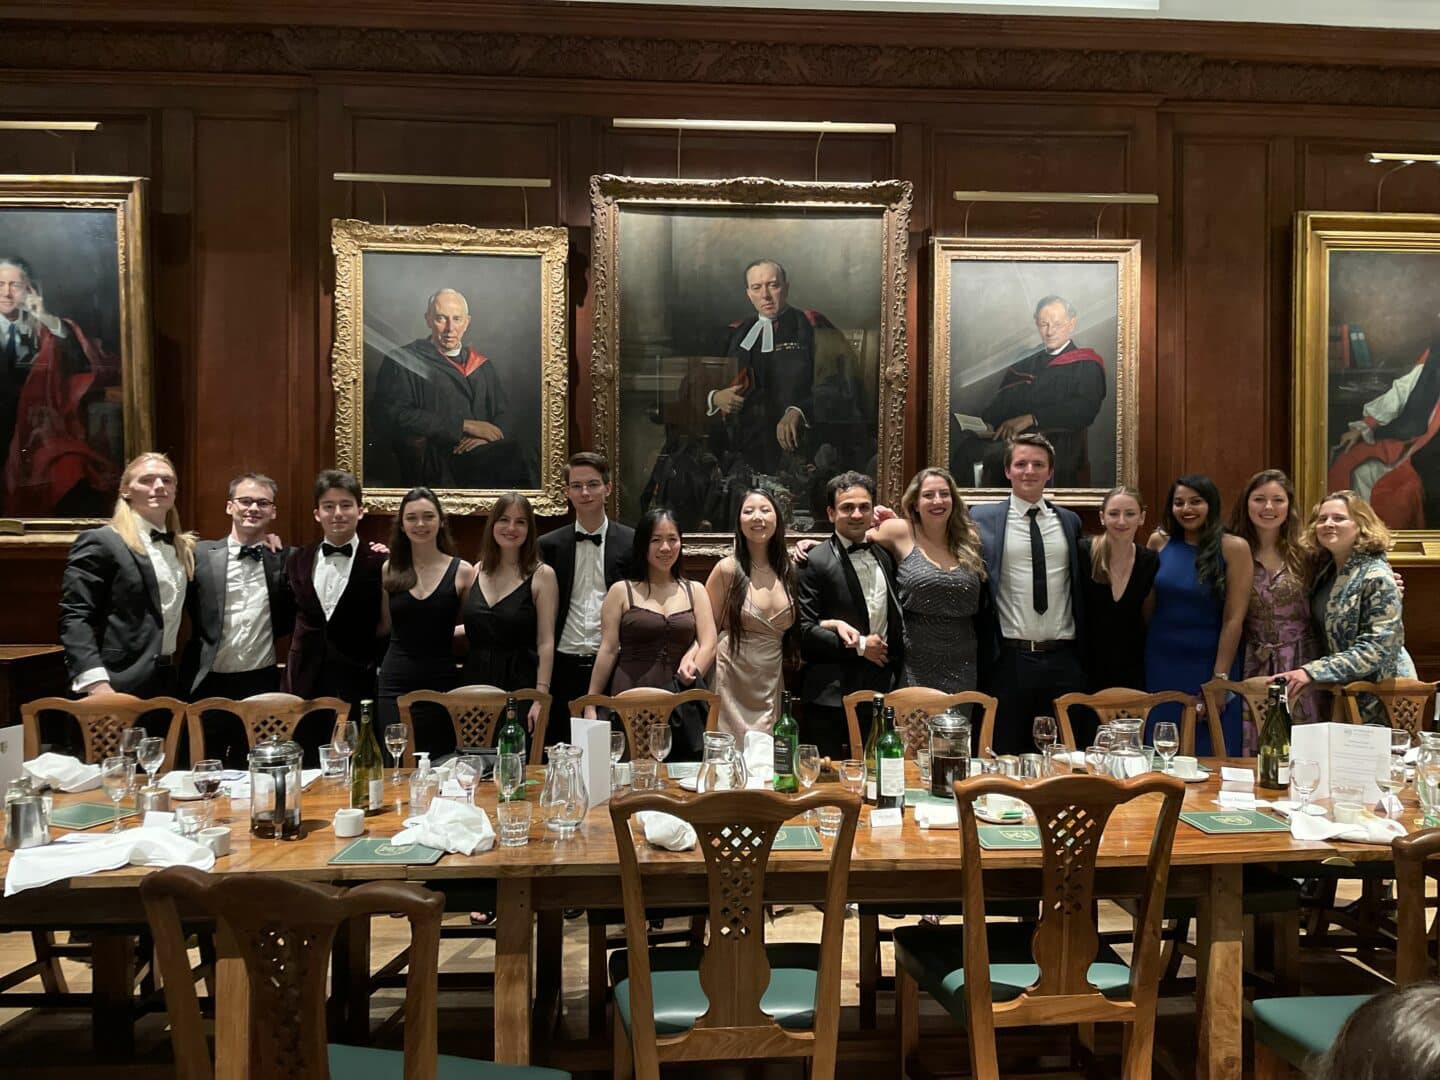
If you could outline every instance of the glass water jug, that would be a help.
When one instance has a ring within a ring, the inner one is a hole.
[[[546,749],[548,756],[545,778],[540,798],[540,812],[548,828],[555,830],[563,837],[569,837],[577,831],[589,810],[589,800],[584,779],[581,747],[565,743],[557,743]]]
[[[743,756],[738,749],[732,733],[718,732],[705,732],[703,739],[703,760],[696,779],[696,791],[701,793],[712,791],[742,789],[747,786],[748,775]]]

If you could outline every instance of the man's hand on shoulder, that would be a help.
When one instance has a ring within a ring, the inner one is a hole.
[[[262,542],[267,549],[272,552],[278,552],[284,549],[283,541],[277,534],[271,533],[266,533]]]
[[[797,566],[805,566],[808,562],[809,552],[824,541],[813,538],[804,538],[796,541],[794,553],[794,560]]]
[[[371,552],[375,554],[388,557],[390,550],[387,545],[381,542],[372,540],[368,542],[368,547]]]

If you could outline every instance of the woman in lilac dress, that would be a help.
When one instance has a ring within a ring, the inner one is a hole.
[[[1243,678],[1275,675],[1298,668],[1321,655],[1321,650],[1311,613],[1309,592],[1313,566],[1301,543],[1302,526],[1296,505],[1293,487],[1285,472],[1269,468],[1253,475],[1232,514],[1231,532],[1248,542],[1254,562],[1254,576],[1243,631]],[[1320,695],[1308,691],[1289,703],[1293,722],[1311,722],[1321,718]],[[1244,734],[1244,752],[1247,756],[1255,752],[1257,735],[1251,719],[1247,716]]]

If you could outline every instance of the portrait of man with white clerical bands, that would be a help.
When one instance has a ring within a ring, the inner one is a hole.
[[[27,530],[76,528],[111,513],[120,472],[127,457],[127,438],[148,430],[149,354],[143,295],[143,267],[126,263],[143,257],[139,246],[142,182],[131,178],[0,178],[0,518],[19,519]]]
[[[827,480],[850,468],[884,477],[900,432],[883,417],[904,399],[889,379],[897,331],[894,304],[903,287],[886,278],[886,246],[898,214],[876,195],[881,185],[841,185],[853,198],[797,207],[805,186],[768,181],[762,200],[749,205],[623,201],[629,185],[664,185],[668,182],[615,179],[597,201],[596,258],[613,253],[619,273],[597,274],[597,321],[607,325],[597,336],[597,371],[613,364],[609,399],[600,403],[597,439],[613,440],[619,517],[632,520],[653,506],[668,506],[686,533],[729,534],[746,491],[760,487],[773,494],[791,532],[824,528]],[[693,185],[718,199],[745,192],[745,180]]]
[[[1054,493],[1070,505],[1094,504],[1112,486],[1135,481],[1135,374],[1138,339],[1138,240],[1065,241],[934,240],[935,318],[932,330],[932,458],[947,463],[959,487],[981,494],[1006,490],[1005,447],[1017,434],[1042,433],[1055,448]]]
[[[558,491],[558,470],[564,458],[564,239],[562,230],[482,231],[460,226],[390,227],[336,221],[337,289],[336,387],[345,400],[337,445],[343,465],[359,473],[371,504],[378,510],[416,485],[454,494],[447,508],[482,510],[488,493]],[[440,229],[471,245],[419,251],[426,241],[444,244]]]

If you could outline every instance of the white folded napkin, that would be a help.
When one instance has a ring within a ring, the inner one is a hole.
[[[697,845],[697,833],[690,824],[675,816],[655,811],[635,813],[635,818],[642,826],[647,842],[655,846],[674,851],[692,850]]]
[[[1084,768],[1087,764],[1085,754],[1083,750],[1073,750],[1071,751],[1064,751],[1053,754],[1053,758],[1073,768]]]
[[[1389,845],[1395,837],[1406,835],[1406,830],[1399,821],[1381,818],[1366,814],[1360,822],[1352,824],[1340,824],[1323,817],[1295,813],[1290,816],[1292,838],[1303,840],[1320,840],[1339,839],[1356,842]]]
[[[914,819],[917,826],[923,829],[958,829],[958,809],[954,800],[943,802],[917,801],[914,806]]]
[[[774,739],[769,733],[752,729],[745,734],[743,753],[747,775],[747,787],[754,788],[769,787],[774,781]]]
[[[251,796],[249,775],[245,774],[244,778],[222,784],[222,792],[234,800],[248,800]],[[301,778],[302,790],[308,788],[323,775],[323,770],[316,768],[314,769],[302,769]]]
[[[82,792],[100,787],[101,766],[82,763],[75,757],[54,753],[45,753],[32,760],[23,763],[23,769],[32,780],[64,792]]]
[[[6,874],[5,893],[7,897],[23,890],[130,865],[161,867],[175,865],[188,865],[207,871],[214,867],[215,855],[209,847],[188,839],[166,828],[141,826],[118,833],[92,836],[82,843],[54,843],[44,846],[22,849],[13,853]]]
[[[469,855],[490,850],[495,844],[495,832],[484,810],[451,800],[435,799],[424,815],[407,819],[402,830],[393,839],[396,844],[416,843],[454,853]]]

